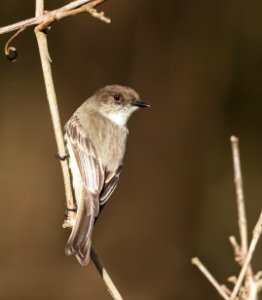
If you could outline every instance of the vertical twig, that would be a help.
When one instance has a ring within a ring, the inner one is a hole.
[[[49,54],[46,33],[39,31],[37,27],[35,29],[35,33],[37,40],[39,49],[43,72],[47,95],[47,97],[51,115],[59,156],[64,157],[66,156],[66,152],[64,143],[62,130],[55,89],[53,79],[52,77],[51,62]],[[66,199],[67,207],[72,210],[74,207],[73,195],[71,186],[69,169],[67,160],[61,160],[60,162],[62,170],[65,188]],[[44,0],[36,0],[36,14],[41,15],[43,14],[44,4]],[[74,221],[74,217],[75,213],[72,211],[68,211],[68,220],[69,225]]]
[[[36,0],[35,13],[35,17],[39,17],[39,16],[43,15],[44,9],[44,0]]]
[[[234,174],[234,178],[236,194],[237,198],[238,218],[238,222],[240,234],[241,246],[242,254],[243,258],[246,256],[248,247],[247,226],[247,222],[245,210],[244,196],[243,189],[243,183],[241,170],[240,159],[238,144],[238,138],[234,136],[231,136],[232,153],[233,157]]]
[[[62,157],[66,155],[65,147],[63,137],[62,130],[57,102],[55,89],[53,80],[52,76],[51,65],[51,60],[49,55],[47,39],[46,34],[38,30],[36,26],[35,32],[38,44],[42,66],[44,78],[48,101],[54,129],[56,141],[58,149],[58,154]],[[103,266],[93,247],[92,246],[90,256],[96,267],[98,271],[101,275],[113,299],[118,300],[122,300],[121,296],[106,270]],[[72,190],[69,171],[68,164],[67,160],[62,160],[61,164],[65,186],[66,198],[68,208],[72,208],[74,207]],[[36,0],[36,14],[43,15],[44,4],[44,0]],[[73,212],[69,212],[72,216]]]

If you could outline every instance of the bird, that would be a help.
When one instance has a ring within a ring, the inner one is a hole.
[[[150,108],[149,104],[141,100],[137,92],[128,86],[116,85],[108,85],[98,90],[81,105],[75,112],[65,126],[65,139],[74,193],[76,205],[76,213],[75,222],[66,245],[65,251],[67,255],[75,255],[81,265],[86,266],[89,262],[93,227],[96,219],[118,184],[119,178],[123,163],[128,133],[127,122],[131,115],[139,108]]]

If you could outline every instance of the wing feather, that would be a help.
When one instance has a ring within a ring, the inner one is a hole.
[[[72,153],[70,153],[76,161],[83,184],[84,190],[80,194],[83,199],[76,199],[78,203],[78,209],[76,217],[76,222],[73,228],[66,247],[66,254],[75,254],[77,258],[82,265],[88,265],[91,242],[92,231],[95,218],[99,215],[100,206],[104,205],[114,190],[118,182],[121,169],[121,166],[115,171],[107,171],[100,161],[96,150],[90,139],[87,132],[82,128],[82,126],[76,113],[69,121],[66,126],[66,130],[67,142],[71,144]]]
[[[105,204],[110,197],[116,187],[118,183],[120,174],[122,167],[121,165],[116,172],[106,172],[105,178],[106,177],[104,185],[100,195],[99,201],[101,206],[105,205]]]

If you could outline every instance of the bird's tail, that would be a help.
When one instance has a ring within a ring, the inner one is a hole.
[[[78,208],[76,217],[76,221],[72,229],[72,231],[66,246],[65,251],[68,256],[74,254],[77,258],[81,265],[86,266],[89,262],[90,258],[91,240],[92,233],[96,214],[92,205],[93,201],[91,201],[87,198],[81,201]]]

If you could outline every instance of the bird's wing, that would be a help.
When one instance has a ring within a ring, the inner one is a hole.
[[[75,254],[82,265],[86,265],[89,260],[89,255],[91,243],[91,236],[95,217],[98,217],[100,204],[99,202],[100,194],[103,189],[105,181],[105,169],[99,160],[97,156],[96,150],[89,138],[88,133],[84,132],[77,115],[74,115],[67,124],[67,138],[73,151],[69,154],[74,156],[78,167],[83,184],[82,199],[79,200],[76,218],[76,222],[73,228],[66,247],[66,254]]]
[[[100,206],[106,205],[105,204],[113,192],[116,187],[118,183],[120,174],[122,167],[123,166],[119,166],[119,168],[114,172],[110,171],[106,171],[105,174],[105,180],[103,188],[101,192],[99,202],[100,200]]]
[[[96,150],[89,137],[87,132],[84,131],[79,121],[78,116],[74,115],[67,124],[67,134],[72,145],[77,164],[81,175],[82,180],[86,189],[93,195],[99,195],[103,187],[105,179],[105,168],[98,159]],[[100,208],[95,205],[96,210]]]

